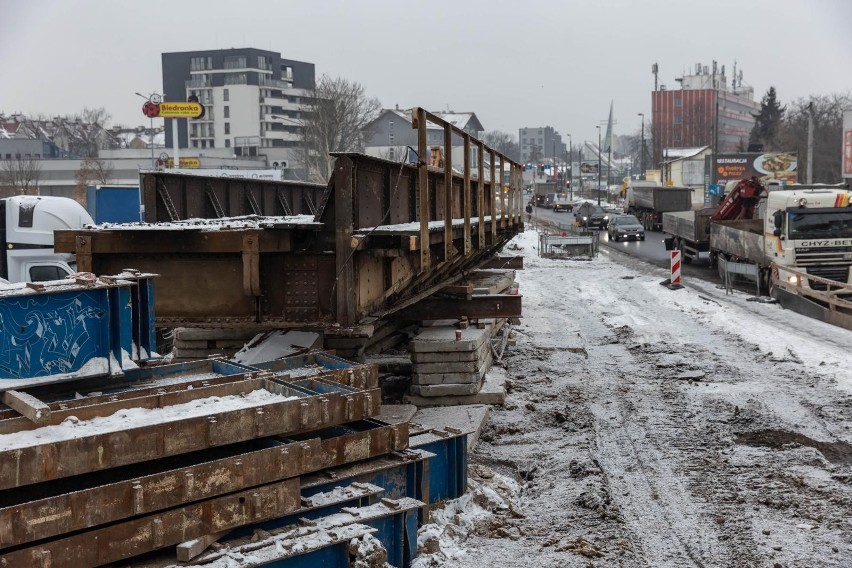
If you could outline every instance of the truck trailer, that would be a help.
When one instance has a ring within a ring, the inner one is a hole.
[[[663,214],[668,212],[687,211],[692,208],[692,189],[683,187],[661,186],[655,182],[639,182],[630,182],[627,192],[627,206],[626,213],[635,215],[639,219],[646,231],[653,231],[662,230]]]

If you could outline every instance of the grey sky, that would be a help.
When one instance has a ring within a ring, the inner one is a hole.
[[[782,103],[810,95],[852,91],[852,0],[606,0],[577,2],[433,0],[420,2],[295,0],[291,1],[92,1],[0,0],[4,24],[0,40],[0,112],[71,114],[85,107],[106,107],[117,124],[132,125],[146,124],[136,92],[161,91],[161,52],[252,46],[281,52],[284,57],[316,63],[317,72],[359,81],[387,107],[420,105],[435,110],[475,111],[487,130],[504,130],[516,136],[518,127],[550,125],[580,141],[597,139],[595,125],[607,118],[610,100],[615,101],[616,135],[639,131],[639,111],[650,117],[651,64],[659,63],[660,81],[672,89],[678,86],[674,79],[697,63],[725,65],[730,78],[734,60],[758,98],[775,85]]]

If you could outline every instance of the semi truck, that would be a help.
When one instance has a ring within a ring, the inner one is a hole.
[[[805,295],[804,291],[831,292],[832,300],[844,296],[852,301],[852,192],[847,185],[791,185],[768,188],[755,178],[738,182],[717,209],[664,214],[665,248],[682,250],[684,264],[703,251],[709,252],[711,266],[737,266],[737,272],[748,274],[749,270],[739,270],[741,265],[748,265],[752,277],[775,298],[780,300],[785,290],[799,296]],[[807,293],[813,298],[820,294]]]
[[[692,208],[692,189],[683,187],[661,186],[657,182],[641,181],[633,181],[628,184],[627,193],[627,206],[626,213],[635,215],[642,224],[646,231],[655,231],[662,230],[663,214],[668,212],[687,211]]]
[[[0,257],[0,278],[10,283],[60,280],[77,271],[73,254],[54,252],[54,230],[78,230],[94,222],[84,207],[72,199],[53,196],[15,196],[0,200],[0,243],[2,250]]]

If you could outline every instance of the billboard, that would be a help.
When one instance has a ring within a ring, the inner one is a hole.
[[[179,168],[168,171],[168,173],[177,173],[189,175],[241,179],[248,179],[270,181],[283,181],[282,171],[274,169],[266,170],[217,169],[213,168],[203,169],[185,169]]]
[[[722,185],[730,181],[737,181],[748,178],[756,177],[763,181],[775,180],[793,183],[797,182],[797,155],[793,152],[771,152],[769,153],[751,153],[719,154],[715,156],[713,160],[712,183]]]
[[[842,176],[845,177],[852,178],[852,110],[847,110],[843,112],[842,165]]]

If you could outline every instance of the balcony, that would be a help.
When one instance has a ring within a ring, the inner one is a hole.
[[[303,136],[299,133],[287,131],[269,130],[264,133],[263,137],[267,139],[274,140],[280,140],[294,142],[300,142],[303,140]]]
[[[264,76],[259,76],[259,86],[278,88],[283,89],[288,89],[292,87],[292,83],[287,81],[272,78]]]
[[[306,110],[306,106],[302,104],[292,102],[283,97],[263,97],[261,102],[265,105],[278,107],[288,111],[302,111]]]
[[[206,76],[197,76],[185,81],[185,86],[187,89],[194,88],[208,88],[212,87],[212,81]]]

